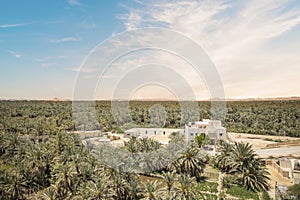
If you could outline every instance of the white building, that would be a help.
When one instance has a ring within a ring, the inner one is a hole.
[[[226,140],[226,129],[222,126],[221,121],[217,120],[213,120],[205,119],[203,121],[189,122],[189,123],[185,125],[184,133],[186,141],[189,142],[193,142],[195,141],[195,137],[199,135],[204,134],[208,135],[211,139],[213,144],[215,144],[217,140]]]
[[[159,140],[163,141],[165,142],[170,134],[174,132],[178,132],[179,134],[183,135],[187,143],[188,142],[193,142],[195,141],[195,137],[201,134],[205,134],[209,136],[212,142],[212,144],[215,144],[217,140],[226,140],[226,129],[222,126],[221,121],[217,120],[213,120],[205,119],[202,121],[190,122],[186,124],[184,129],[180,129],[160,128],[133,128],[125,131],[125,136],[129,136],[140,137],[144,138],[147,137],[155,138],[155,136],[161,136]]]

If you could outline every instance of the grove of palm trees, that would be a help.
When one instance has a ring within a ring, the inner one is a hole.
[[[1,150],[1,165],[0,182],[1,186],[0,193],[2,199],[153,199],[213,199],[226,197],[226,188],[222,189],[223,193],[221,195],[214,191],[209,192],[204,186],[213,182],[206,180],[205,173],[206,167],[211,163],[219,161],[219,156],[214,159],[203,156],[200,149],[195,145],[188,146],[175,161],[157,171],[146,173],[141,173],[127,172],[117,168],[113,168],[98,160],[97,156],[93,156],[81,142],[77,136],[73,134],[58,132],[57,134],[41,141],[35,140],[29,140],[17,134],[11,133],[2,133],[0,138]],[[238,174],[237,179],[227,185],[238,186],[246,185],[245,190],[258,191],[262,191],[268,187],[267,182],[268,178],[261,162],[252,158],[254,155],[251,149],[241,156],[234,148],[229,156],[237,156],[250,162],[240,167],[239,160],[232,160],[232,168],[227,171],[229,176],[232,174]],[[133,139],[124,146],[132,150],[132,141],[135,142],[136,153],[145,151],[145,143],[149,150],[159,148],[155,142],[149,139]],[[250,178],[254,176],[257,177],[257,181]],[[228,153],[223,150],[221,155]],[[245,144],[235,144],[243,146]],[[220,167],[221,171],[225,169]]]
[[[124,147],[114,148],[103,145],[98,146],[88,143],[83,144],[77,134],[69,133],[75,129],[69,102],[43,102],[3,101],[0,105],[0,199],[121,199],[262,199],[270,199],[267,193],[269,176],[264,163],[257,157],[250,144],[220,142],[218,146],[219,154],[215,156],[207,155],[200,145],[194,144],[187,145],[179,135],[174,134],[170,136],[170,145],[164,146],[151,139],[131,138]],[[229,112],[226,122],[229,129],[236,130],[234,122],[255,130],[263,125],[263,118],[276,118],[277,115],[272,112],[267,114],[259,110],[268,107],[268,103],[263,103],[263,108],[252,107],[255,103],[246,103],[229,104]],[[114,123],[107,104],[103,101],[96,106],[101,131],[109,131],[120,132],[124,131]],[[274,126],[288,134],[294,133],[284,128],[285,124],[294,124],[296,129],[298,128],[299,113],[296,109],[292,111],[283,109],[277,111],[273,111],[281,116],[281,122],[274,120]],[[132,105],[132,118],[142,125],[147,123],[147,109],[151,103],[147,102],[137,102]],[[168,115],[166,127],[179,127],[180,115],[176,103],[172,102],[164,102]],[[93,127],[94,123],[89,123],[88,118],[82,118],[82,130],[91,130],[100,127]],[[260,117],[262,121],[255,127],[249,126],[250,121]],[[200,115],[204,118],[209,118],[209,112],[204,109]],[[246,110],[253,113],[247,119],[242,113]],[[287,105],[294,104],[295,102],[282,102],[277,105]],[[241,117],[232,117],[233,113],[237,114]],[[267,109],[273,110],[274,105]],[[173,151],[179,147],[180,151]],[[269,130],[266,126],[263,130]],[[252,108],[251,112],[248,108]],[[235,121],[243,119],[239,122]]]

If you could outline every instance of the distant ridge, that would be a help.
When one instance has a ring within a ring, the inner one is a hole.
[[[292,96],[290,97],[279,97],[263,98],[239,98],[241,99],[229,98],[225,100],[227,101],[277,101],[292,100],[300,100],[300,97],[296,96]]]
[[[285,101],[296,100],[300,100],[300,97],[298,96],[293,96],[289,97],[280,97],[260,98],[226,98],[225,101]],[[64,99],[56,97],[55,97],[51,99],[32,99],[24,98],[12,99],[6,98],[8,99],[2,98],[0,98],[0,101],[51,101],[55,102],[66,101],[72,101],[72,99]],[[177,99],[159,98],[147,98],[143,99],[140,98],[136,99],[130,99],[129,101],[177,101]],[[127,101],[129,100],[123,99],[113,99],[115,100],[107,99],[98,99],[95,101]],[[196,100],[199,101],[224,101],[224,99],[212,98],[214,99],[206,99]],[[74,101],[88,101],[90,100],[86,100],[82,99],[82,100],[79,99]],[[184,101],[196,101],[187,99],[185,100],[181,100]]]
[[[61,101],[72,101],[68,99],[63,99],[55,97],[49,101],[56,101],[54,102]]]

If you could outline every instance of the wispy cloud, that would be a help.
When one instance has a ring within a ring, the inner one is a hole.
[[[81,72],[80,67],[77,66],[73,67],[65,68],[66,70],[74,72],[80,72],[80,70]]]
[[[79,6],[82,4],[77,0],[67,0],[67,3],[72,6]]]
[[[9,28],[18,27],[26,25],[27,24],[0,24],[0,28]]]
[[[50,40],[51,43],[60,43],[69,42],[76,41],[80,41],[81,39],[77,37],[63,37],[65,38],[55,39]]]
[[[129,9],[127,14],[118,16],[123,22],[127,30],[133,30],[137,28],[152,27],[163,27],[173,29],[181,32],[190,37],[204,47],[216,65],[223,79],[226,92],[228,96],[251,95],[261,95],[258,91],[263,87],[265,95],[271,95],[276,87],[279,95],[287,95],[279,92],[285,91],[286,85],[286,80],[290,80],[288,84],[294,88],[294,93],[300,94],[300,83],[289,78],[296,74],[300,75],[300,70],[293,67],[297,65],[298,52],[296,47],[288,47],[288,42],[293,43],[286,33],[292,31],[300,22],[300,5],[295,4],[296,0],[284,0],[280,1],[274,0],[250,1],[212,0],[183,0],[167,1],[152,0],[150,1],[136,1],[139,5]],[[285,50],[278,53],[271,47],[267,45],[280,40],[284,40],[281,45]],[[273,81],[278,79],[279,73],[282,81],[277,81],[275,86]],[[241,94],[241,85],[245,94]],[[247,80],[251,74],[251,82]],[[270,73],[277,69],[276,73]],[[235,83],[236,87],[232,87]]]
[[[17,59],[19,59],[23,56],[21,54],[17,53],[14,51],[9,50],[6,52],[8,52],[12,55]]]
[[[41,63],[41,67],[46,68],[51,67],[57,65],[57,63],[49,63],[45,62],[47,63]]]

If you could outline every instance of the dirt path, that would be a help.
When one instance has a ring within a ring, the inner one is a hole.
[[[267,147],[271,145],[282,144],[285,142],[295,142],[299,141],[299,138],[290,137],[286,136],[280,136],[264,135],[246,134],[242,133],[238,133],[228,132],[227,135],[228,140],[231,142],[243,142],[252,144],[253,148],[256,149],[269,148]],[[280,141],[282,142],[277,142]]]
[[[220,195],[222,190],[223,184],[222,185],[223,181],[224,174],[221,172],[219,172],[218,183],[218,187],[217,188],[218,192],[217,196],[218,196],[219,199],[220,197]]]

